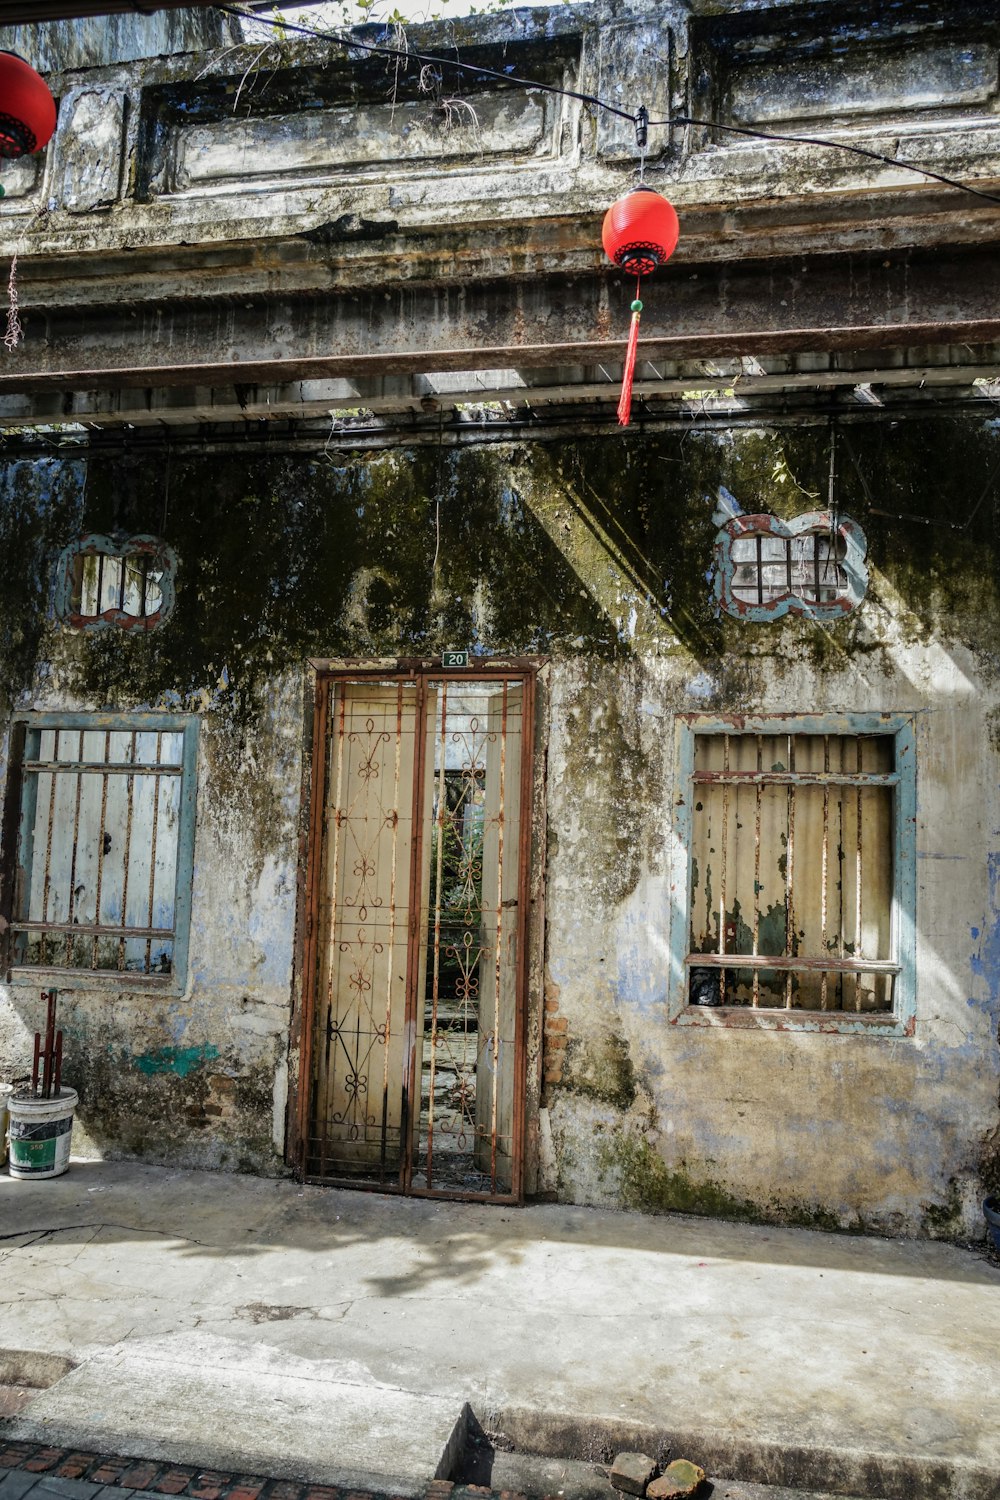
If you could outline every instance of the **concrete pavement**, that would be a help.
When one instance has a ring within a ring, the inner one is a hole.
[[[652,1218],[553,1205],[509,1209],[391,1198],[246,1177],[79,1161],[63,1179],[31,1183],[0,1177],[0,1350],[64,1357],[42,1363],[20,1411],[0,1424],[4,1436],[343,1485],[380,1482],[402,1495],[424,1494],[429,1478],[448,1473],[470,1415],[499,1446],[573,1460],[607,1457],[618,1447],[681,1448],[717,1476],[849,1494],[987,1500],[1000,1496],[1000,1269],[973,1252],[928,1242],[896,1242],[677,1217]]]

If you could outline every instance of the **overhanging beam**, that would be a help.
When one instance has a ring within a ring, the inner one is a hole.
[[[498,283],[395,286],[306,297],[225,299],[107,308],[26,308],[24,343],[0,362],[0,392],[248,384],[285,384],[292,381],[561,366],[595,366],[620,361],[633,289],[617,273],[588,276]],[[826,257],[809,263],[685,267],[672,276],[669,270],[645,288],[641,357],[674,360],[846,350],[887,350],[956,343],[983,344],[1000,340],[1000,256],[978,248],[962,254]]]
[[[55,427],[74,423],[94,427],[181,427],[196,422],[220,423],[314,421],[353,411],[400,418],[489,404],[507,409],[578,406],[618,402],[619,363],[602,372],[575,370],[493,371],[346,381],[293,382],[287,385],[192,388],[89,390],[0,395],[0,428]],[[923,363],[878,364],[829,356],[826,368],[795,369],[796,361],[769,360],[772,369],[749,372],[694,364],[684,369],[640,359],[633,391],[637,400],[655,403],[659,412],[667,402],[697,410],[732,397],[746,411],[777,398],[863,390],[882,393],[922,392],[925,398],[981,400],[985,406],[1000,399],[1000,347],[975,351],[982,363],[969,362],[967,352],[949,348],[935,352]]]

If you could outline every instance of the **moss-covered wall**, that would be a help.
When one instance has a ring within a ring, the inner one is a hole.
[[[745,508],[789,517],[827,504],[831,431],[825,423],[740,431],[643,432],[559,442],[334,455],[144,448],[10,459],[0,476],[0,541],[7,579],[0,597],[0,679],[6,708],[178,706],[203,713],[191,962],[187,993],[175,1001],[77,990],[63,1000],[70,1074],[84,1094],[83,1136],[100,1150],[275,1171],[281,1159],[305,731],[304,664],[309,657],[436,657],[442,648],[549,657],[547,995],[564,1028],[560,1066],[545,1065],[549,1187],[574,1200],[950,1232],[967,1228],[982,1169],[996,1173],[1000,916],[995,888],[1000,657],[997,641],[997,501],[989,482],[1000,462],[1000,434],[990,420],[950,415],[854,422],[836,436],[834,502],[866,529],[872,580],[864,606],[831,627],[792,619],[760,626],[718,617],[711,595],[714,495],[723,484]],[[920,969],[916,1036],[899,1039],[679,1030],[667,1023],[662,938],[671,827],[673,713],[708,708],[729,711],[914,710],[920,732]],[[84,531],[161,534],[179,556],[176,613],[157,633],[70,635],[52,617],[49,587],[60,548]],[[38,995],[8,986],[0,1010],[0,1072],[23,1069]]]
[[[723,484],[745,508],[789,517],[827,504],[830,437],[825,425],[784,429],[649,435],[544,444],[376,453],[336,463],[319,456],[141,450],[82,458],[22,457],[0,468],[0,543],[9,568],[0,606],[0,686],[8,703],[33,690],[39,663],[51,663],[65,686],[94,704],[153,703],[213,685],[226,667],[229,705],[250,707],[275,676],[315,655],[433,655],[458,642],[480,652],[618,659],[682,651],[739,679],[764,657],[806,651],[817,664],[878,647],[870,607],[823,630],[798,621],[756,626],[717,615],[706,576],[712,565],[714,496]],[[990,612],[996,585],[997,504],[988,480],[1000,453],[1000,432],[991,421],[944,417],[853,426],[836,443],[835,503],[864,526],[876,572],[871,600],[899,599],[896,621],[911,642],[943,635],[969,645],[989,673],[999,658]],[[166,629],[143,636],[106,633],[70,638],[53,626],[49,595],[55,560],[66,541],[90,531],[162,534],[178,554],[177,611]]]

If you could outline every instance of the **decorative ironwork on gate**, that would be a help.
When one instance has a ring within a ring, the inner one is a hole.
[[[314,794],[311,894],[314,937],[306,962],[313,1017],[306,1041],[310,1086],[304,1125],[304,1171],[311,1178],[413,1192],[509,1199],[519,1193],[519,1140],[523,1061],[523,933],[527,863],[531,675],[489,670],[473,678],[426,670],[401,676],[332,674],[320,679],[317,717],[323,748]]]

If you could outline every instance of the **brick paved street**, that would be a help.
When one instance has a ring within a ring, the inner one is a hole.
[[[403,1500],[382,1490],[363,1490],[271,1479],[256,1475],[222,1473],[197,1468],[46,1446],[24,1442],[0,1443],[0,1500],[100,1500],[160,1500],[164,1496],[185,1496],[192,1500]],[[456,1485],[449,1481],[432,1480],[427,1486],[426,1500],[527,1500],[527,1496],[475,1486]]]

